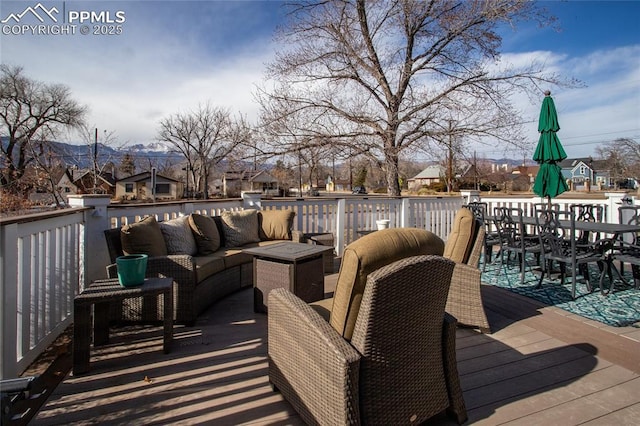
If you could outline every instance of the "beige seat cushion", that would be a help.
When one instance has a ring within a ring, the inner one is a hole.
[[[225,263],[223,258],[217,255],[209,254],[210,255],[198,256],[193,258],[195,264],[196,272],[196,279],[198,283],[209,277],[214,274],[219,272],[225,269]]]
[[[194,213],[189,216],[189,224],[194,235],[198,250],[198,255],[206,255],[216,252],[220,247],[221,241],[218,229],[213,218]]]
[[[126,225],[121,228],[121,240],[123,253],[126,255],[133,254],[146,254],[150,256],[166,256],[168,253],[164,238],[158,222],[154,216],[149,216],[136,223]]]
[[[214,253],[216,256],[221,257],[224,261],[225,268],[230,268],[244,264],[252,262],[253,256],[249,254],[243,252],[243,248],[232,248],[222,247]]]
[[[456,214],[454,221],[452,230],[447,239],[444,250],[443,256],[452,260],[457,263],[466,263],[472,250],[477,231],[477,226],[475,217],[472,211],[466,208],[461,208]]]
[[[295,216],[295,212],[288,210],[263,210],[258,212],[259,234],[260,240],[291,240],[291,231],[293,227],[293,223]]]
[[[331,308],[330,323],[345,339],[350,340],[352,336],[367,278],[370,273],[386,265],[406,257],[424,254],[442,255],[445,243],[436,235],[431,232],[415,228],[392,228],[378,231],[360,238],[346,247],[344,252]]]

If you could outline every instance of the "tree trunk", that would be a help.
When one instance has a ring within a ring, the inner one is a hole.
[[[393,147],[385,149],[385,158],[386,173],[387,187],[387,191],[388,195],[393,196],[401,196],[401,190],[399,182],[399,166],[397,150]]]

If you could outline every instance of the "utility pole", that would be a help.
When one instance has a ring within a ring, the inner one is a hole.
[[[447,192],[453,192],[453,131],[452,120],[449,120],[448,132],[449,140],[448,146],[447,177]]]
[[[98,180],[97,173],[98,167],[97,163],[98,143],[98,130],[99,129],[95,128],[94,148],[93,157],[93,178],[94,182],[93,189],[93,193],[96,194],[97,192],[97,186]]]
[[[475,185],[475,189],[479,191],[480,190],[479,183],[479,179],[477,165],[477,154],[475,150],[474,151],[473,159],[474,175]]]

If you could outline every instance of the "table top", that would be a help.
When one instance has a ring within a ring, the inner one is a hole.
[[[118,279],[113,279],[97,280],[93,282],[78,295],[75,298],[75,300],[93,300],[103,298],[134,297],[151,293],[160,293],[172,288],[173,282],[173,278],[145,278],[144,282],[141,286],[133,287],[124,287],[120,285]]]
[[[632,232],[640,232],[640,225],[627,224],[611,223],[601,222],[583,221],[575,220],[575,229],[585,231],[597,232],[611,234],[616,234]],[[525,225],[537,225],[536,218],[528,216],[522,216],[522,223]],[[571,220],[563,219],[558,221],[561,227],[567,229],[571,228]],[[495,220],[495,216],[491,216],[489,220]],[[516,222],[519,220],[519,217],[513,217]]]
[[[291,242],[280,242],[259,247],[243,249],[244,252],[260,258],[273,259],[295,262],[309,258],[318,257],[324,253],[329,251],[333,251],[333,247],[329,246],[315,245]]]

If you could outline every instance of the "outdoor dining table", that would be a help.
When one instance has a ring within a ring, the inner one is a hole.
[[[634,224],[599,222],[575,220],[573,226],[575,230],[612,235],[611,239],[615,241],[622,238],[623,234],[629,233],[640,232],[640,225]],[[616,273],[626,285],[629,285],[614,263],[608,260],[606,269],[602,271],[600,278],[600,287],[603,294],[608,294],[602,290],[602,281],[606,273],[611,278],[612,272]],[[525,226],[531,226],[536,227],[537,221],[535,217],[527,216],[522,216],[522,224]],[[568,219],[563,219],[558,221],[561,228],[568,229],[572,228],[572,221]],[[520,220],[520,216],[515,216],[514,220],[517,224]],[[495,221],[495,216],[490,216],[488,220]]]
[[[575,220],[575,229],[578,230],[596,232],[610,234],[617,236],[625,233],[640,232],[640,225],[601,222],[585,221]],[[537,222],[535,217],[527,216],[522,216],[522,223],[526,226],[536,226]],[[558,221],[561,227],[565,229],[571,229],[571,220],[563,219]],[[494,222],[495,220],[495,216],[489,216],[487,220]],[[520,218],[516,216],[513,220],[517,223]]]

